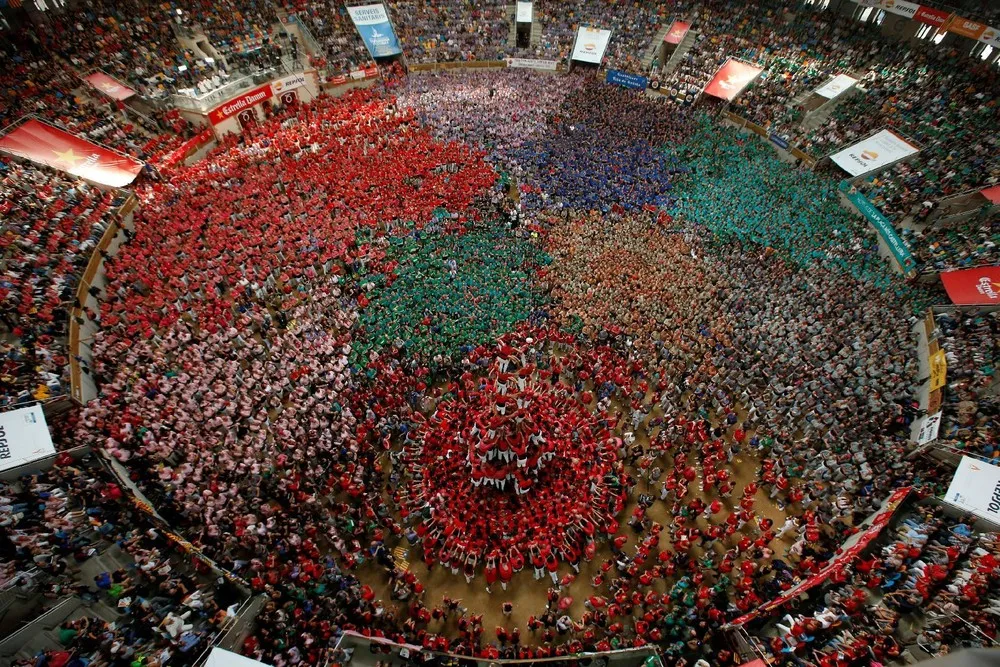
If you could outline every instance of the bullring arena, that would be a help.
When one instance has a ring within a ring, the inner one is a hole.
[[[0,0],[0,175],[3,255],[0,402],[0,665],[47,667],[503,665],[693,667],[995,664],[1000,597],[1000,469],[996,419],[1000,101],[1000,12],[989,2],[923,5],[895,0],[536,2],[226,0],[199,2]]]

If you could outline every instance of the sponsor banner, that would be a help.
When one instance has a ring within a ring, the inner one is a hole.
[[[993,523],[1000,524],[1000,467],[967,456],[963,456],[945,496],[946,501]]]
[[[953,303],[957,305],[989,305],[1000,304],[1000,266],[985,266],[969,269],[950,271],[941,273],[940,277],[945,288]]]
[[[579,27],[571,59],[594,64],[600,64],[609,43],[611,34],[611,30],[595,29]]]
[[[841,549],[839,555],[832,559],[818,572],[797,584],[779,596],[731,622],[726,627],[741,626],[764,614],[768,614],[793,599],[822,583],[834,573],[850,565],[881,532],[889,522],[898,508],[910,493],[912,487],[904,487],[897,490],[891,495],[884,508],[873,517],[870,526],[862,533],[858,534],[856,541],[852,544]]]
[[[0,471],[11,469],[55,454],[55,450],[41,404],[0,413]]]
[[[648,84],[648,80],[646,77],[627,73],[617,70],[608,70],[605,82],[622,86],[630,89],[645,90]]]
[[[920,8],[919,4],[914,3],[903,0],[881,0],[880,7],[890,13],[903,16],[910,18],[914,18],[916,13]]]
[[[304,86],[307,82],[307,78],[305,73],[301,72],[272,81],[270,85],[271,87],[272,95],[276,97],[285,92]]]
[[[557,71],[557,61],[538,59],[514,58],[508,58],[506,62],[508,67],[515,68],[524,68],[551,71]]]
[[[664,38],[664,42],[670,44],[679,45],[686,35],[690,28],[690,23],[679,21],[675,21],[672,25]]]
[[[349,14],[372,57],[381,57],[397,55],[402,53],[398,39],[390,22],[384,5],[380,4],[347,7]]]
[[[929,443],[937,439],[942,418],[943,412],[939,411],[932,415],[926,416],[921,419],[917,437],[917,445],[923,445]]]
[[[295,104],[298,102],[298,98],[297,93],[293,90],[289,90],[282,93],[278,96],[280,102],[283,106],[287,106]]]
[[[840,188],[848,198],[872,225],[883,239],[902,269],[904,274],[908,274],[914,268],[915,263],[909,250],[897,233],[891,223],[865,196],[849,185],[846,181],[842,181]]]
[[[883,130],[849,147],[830,156],[831,160],[841,167],[852,176],[856,177],[872,172],[917,153],[920,150],[890,130]]]
[[[979,38],[979,41],[983,42],[992,46],[992,47],[1000,49],[1000,28],[991,27],[987,26],[983,33]]]
[[[104,148],[50,125],[31,119],[0,138],[0,150],[101,185],[119,188],[124,187],[133,182],[144,166],[140,161]]]
[[[730,58],[716,73],[704,90],[705,93],[728,101],[735,99],[763,70],[758,67]]]
[[[929,356],[930,380],[930,391],[934,392],[942,388],[946,384],[947,378],[947,359],[944,350],[938,349]]]
[[[856,84],[858,80],[850,76],[843,74],[839,74],[819,88],[815,90],[815,94],[828,99],[834,99],[848,90]]]
[[[84,80],[92,87],[112,99],[119,101],[124,101],[135,95],[135,91],[120,82],[112,77],[102,72],[96,72],[85,77]]]
[[[769,135],[769,140],[776,145],[784,150],[788,149],[790,145],[789,142],[782,137],[773,133]]]
[[[516,23],[532,23],[533,19],[533,7],[532,2],[519,0],[516,6]]]
[[[936,27],[942,27],[947,22],[951,15],[948,12],[931,7],[921,5],[914,14],[914,18],[922,23]]]
[[[988,26],[978,22],[956,16],[952,16],[944,28],[948,31],[974,40],[979,40],[986,30]]]
[[[213,125],[217,125],[222,122],[257,104],[269,99],[272,95],[271,84],[266,84],[234,98],[210,111],[208,115],[210,121]]]

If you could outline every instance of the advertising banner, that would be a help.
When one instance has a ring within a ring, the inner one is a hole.
[[[736,98],[763,70],[755,66],[732,59],[729,59],[716,73],[704,90],[706,94],[729,101]]]
[[[835,572],[853,562],[882,531],[910,492],[912,487],[903,487],[893,492],[883,509],[874,516],[870,525],[863,533],[856,534],[854,543],[843,547],[836,557],[832,558],[820,571],[803,580],[779,596],[731,622],[725,627],[732,627],[744,625],[762,614],[770,612],[823,582]]]
[[[96,72],[85,77],[84,80],[92,87],[112,99],[119,101],[124,101],[135,95],[135,91],[126,86],[112,77],[102,72]]]
[[[268,99],[272,96],[272,91],[271,84],[269,83],[242,94],[217,107],[209,112],[208,116],[211,123],[216,125]]]
[[[930,7],[921,5],[914,14],[914,18],[922,23],[936,27],[942,27],[948,20],[951,14],[945,11]]]
[[[945,501],[996,524],[1000,524],[1000,467],[967,456],[963,456],[945,496]]]
[[[672,25],[664,38],[664,42],[670,44],[679,45],[686,35],[690,28],[690,23],[679,21],[675,21]]]
[[[769,140],[780,148],[787,151],[790,145],[789,142],[782,137],[776,134],[772,133],[769,136]]]
[[[0,150],[101,185],[119,188],[129,185],[142,170],[143,164],[139,161],[104,148],[50,125],[31,118],[0,139]]]
[[[557,61],[537,59],[515,58],[508,58],[507,63],[508,67],[515,68],[524,68],[551,71],[557,71]]]
[[[55,454],[55,450],[41,404],[0,413],[0,471],[11,469]]]
[[[532,2],[527,2],[522,0],[518,0],[516,7],[516,23],[532,23],[533,19],[533,9]]]
[[[850,76],[843,74],[839,74],[816,90],[814,94],[830,99],[834,99],[848,90],[856,84],[858,80]]]
[[[883,130],[845,149],[830,156],[833,161],[854,177],[869,173],[917,153],[920,150],[890,130]]]
[[[896,232],[890,221],[861,193],[849,185],[846,181],[842,181],[840,188],[848,198],[877,231],[885,242],[905,274],[913,270],[915,262],[908,248]]]
[[[929,356],[930,376],[930,391],[934,392],[944,387],[947,381],[947,359],[944,350],[939,349]]]
[[[978,41],[987,28],[985,24],[956,16],[952,16],[945,26],[945,30]]]
[[[903,0],[881,0],[880,7],[890,13],[903,16],[910,18],[914,18],[916,13],[920,8],[919,4],[914,3]]]
[[[245,656],[240,654],[231,652],[215,646],[211,650],[204,664],[204,667],[269,667],[267,664]]]
[[[622,86],[630,89],[645,90],[648,84],[648,80],[646,77],[627,73],[617,70],[608,70],[605,82]]]
[[[571,59],[587,63],[600,64],[609,43],[611,34],[611,30],[596,29],[584,27],[579,27]]]
[[[270,85],[273,96],[278,97],[283,93],[306,85],[307,79],[305,72],[301,72],[272,81]]]
[[[347,7],[349,14],[372,57],[381,57],[397,55],[402,52],[396,35],[390,22],[384,5],[380,3],[368,5]]]
[[[1000,266],[985,266],[968,269],[944,272],[939,275],[951,301],[957,305],[991,305],[1000,303]]]
[[[992,47],[1000,49],[1000,28],[998,28],[987,26],[979,38],[979,41],[986,43],[992,46]]]
[[[937,439],[939,431],[943,413],[940,411],[934,414],[926,416],[921,419],[917,437],[917,445],[923,445],[929,443]]]

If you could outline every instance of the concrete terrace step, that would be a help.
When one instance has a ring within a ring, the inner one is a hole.
[[[670,28],[670,24],[665,24],[660,26],[651,43],[647,49],[643,57],[643,62],[645,71],[649,71],[662,43]]]

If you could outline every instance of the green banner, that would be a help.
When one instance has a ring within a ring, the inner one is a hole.
[[[905,274],[909,274],[914,270],[916,263],[907,247],[895,230],[891,222],[859,191],[851,186],[847,180],[840,182],[839,188],[877,231],[885,242]]]

